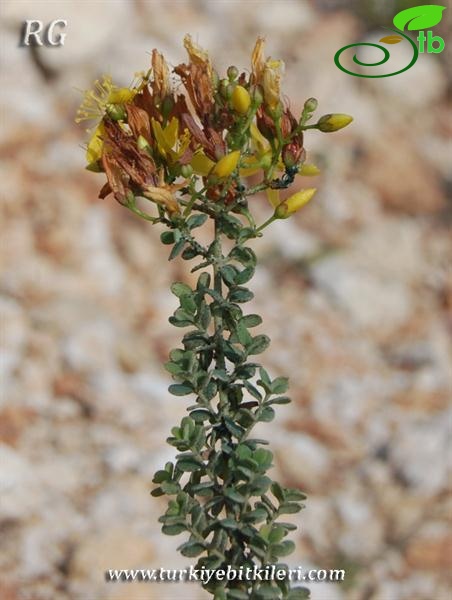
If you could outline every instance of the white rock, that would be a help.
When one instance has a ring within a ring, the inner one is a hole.
[[[407,422],[402,425],[398,434],[394,439],[390,454],[393,463],[396,468],[406,479],[419,495],[429,497],[437,494],[446,489],[452,468],[450,439],[452,418],[446,413],[438,415],[424,422],[413,423]]]

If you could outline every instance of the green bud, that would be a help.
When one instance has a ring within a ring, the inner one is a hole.
[[[233,66],[229,66],[227,70],[227,75],[230,81],[233,81],[238,78],[239,72],[237,68],[238,67]]]
[[[312,113],[317,109],[318,103],[317,99],[315,98],[310,98],[305,101],[304,106],[304,111],[308,113]]]
[[[163,100],[161,106],[161,111],[164,118],[167,119],[170,113],[174,107],[174,102],[171,96],[166,96]]]
[[[126,112],[123,105],[121,104],[107,104],[106,107],[106,112],[109,117],[113,120],[116,121],[125,120],[126,118]]]
[[[180,170],[181,174],[184,178],[188,178],[193,174],[193,170],[192,166],[188,164],[183,164],[185,165],[182,165]]]
[[[212,78],[211,76],[213,87],[216,89],[218,86],[220,81],[219,78],[218,74],[214,69],[212,72]]]
[[[229,80],[227,79],[222,79],[220,82],[219,89],[221,96],[225,99],[229,98],[228,97],[227,93],[228,95]]]
[[[263,103],[264,97],[263,99],[263,94],[261,89],[260,86],[254,86],[250,91],[251,99],[252,97],[252,102],[254,106],[259,106]]]

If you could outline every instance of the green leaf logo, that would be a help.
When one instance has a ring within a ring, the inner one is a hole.
[[[436,5],[421,5],[404,10],[398,13],[393,20],[394,25],[400,30],[403,31],[406,25],[408,25],[407,29],[411,31],[416,30],[421,30],[433,27],[441,21],[443,10],[447,7]]]

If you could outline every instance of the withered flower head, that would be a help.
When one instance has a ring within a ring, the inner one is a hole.
[[[305,125],[317,107],[312,98],[305,103],[300,117],[296,118],[282,101],[281,82],[284,65],[282,61],[264,57],[264,38],[258,37],[252,53],[250,75],[231,64],[222,80],[213,68],[208,53],[192,41],[191,35],[186,35],[183,41],[189,60],[174,67],[173,71],[183,85],[172,89],[168,65],[160,52],[153,50],[150,70],[139,77],[139,84],[131,88],[117,87],[108,76],[95,83],[94,90],[86,92],[84,100],[77,114],[77,121],[94,120],[93,132],[87,146],[88,169],[105,172],[107,180],[100,193],[101,198],[112,192],[117,200],[141,216],[146,214],[135,205],[135,197],[143,196],[159,206],[159,215],[182,215],[181,202],[185,207],[183,195],[191,193],[201,181],[205,191],[204,201],[221,201],[231,205],[245,189],[241,179],[261,174],[259,189],[267,189],[273,206],[280,203],[279,190],[288,187],[297,175],[313,174],[302,168],[306,155],[303,142],[303,131],[307,128],[328,132],[337,130],[350,123],[351,117],[341,114],[325,115],[314,125]],[[289,204],[288,215],[292,212],[293,201]],[[143,218],[155,219],[149,215]]]
[[[166,62],[162,54],[155,49],[152,51],[152,71],[153,75],[152,86],[154,96],[160,101],[167,97],[170,92],[169,75],[169,70]]]

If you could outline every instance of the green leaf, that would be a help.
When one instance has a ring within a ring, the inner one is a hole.
[[[184,458],[177,461],[176,465],[181,471],[188,472],[192,472],[197,471],[201,468],[203,467],[202,463],[193,458]]]
[[[275,411],[272,407],[268,405],[261,409],[258,420],[262,422],[270,422],[274,419],[275,415]]]
[[[238,528],[240,524],[236,521],[230,518],[226,518],[221,520],[220,519],[219,523],[222,527],[227,529],[234,530]]]
[[[400,30],[403,31],[408,23],[408,30],[412,31],[429,29],[438,24],[442,18],[442,12],[447,7],[436,5],[422,5],[406,9],[396,14],[393,20],[394,25]]]
[[[288,501],[302,501],[307,499],[307,498],[306,494],[305,494],[299,490],[291,488],[286,488],[285,491],[285,499]]]
[[[227,595],[228,600],[249,600],[249,595],[247,592],[237,589],[233,588],[228,590]]]
[[[235,279],[236,283],[238,284],[242,284],[246,283],[253,277],[255,270],[253,267],[247,267],[238,273]]]
[[[244,431],[244,429],[235,423],[230,417],[226,416],[224,416],[224,421],[227,428],[235,437],[239,438],[243,435]]]
[[[172,244],[176,241],[175,236],[175,232],[173,231],[164,231],[160,236],[161,242],[166,245],[168,245]]]
[[[187,529],[185,525],[183,524],[174,524],[170,525],[163,525],[162,528],[162,532],[167,535],[177,535],[183,532]]]
[[[170,385],[168,389],[170,393],[176,396],[182,396],[187,395],[193,392],[193,390],[191,386],[183,384],[172,384],[174,385]]]
[[[268,584],[262,584],[255,592],[255,596],[256,600],[279,600],[281,596],[280,590],[275,587]]]
[[[229,257],[241,263],[245,267],[255,267],[257,259],[255,254],[252,249],[245,247],[239,246],[235,246],[237,247],[233,248],[229,255]]]
[[[174,245],[170,253],[168,260],[171,260],[175,258],[182,250],[183,249],[186,242],[184,238],[182,238]]]
[[[288,387],[288,378],[286,377],[277,377],[271,384],[271,389],[272,393],[277,394],[281,394],[287,391]]]
[[[189,217],[186,222],[188,229],[192,230],[203,225],[207,219],[209,217],[205,214],[197,214]]]
[[[153,482],[158,484],[171,479],[171,475],[165,470],[158,470],[155,474],[152,480]]]
[[[240,320],[237,325],[235,332],[240,343],[245,347],[252,342],[252,338],[243,322],[243,320]]]
[[[281,503],[284,502],[285,498],[285,493],[283,489],[279,483],[275,482],[271,485],[271,490],[276,499]]]
[[[262,521],[266,519],[268,515],[268,513],[265,509],[261,508],[258,508],[244,514],[243,517],[246,522],[257,523]]]
[[[265,405],[270,405],[274,404],[281,405],[288,404],[292,401],[289,397],[285,396],[281,396],[279,397],[265,401]]]
[[[294,542],[290,540],[286,540],[286,541],[276,544],[272,546],[272,552],[278,556],[279,557],[281,557],[286,556],[290,554],[295,550],[295,546]]]
[[[171,290],[173,294],[179,298],[183,297],[185,295],[190,295],[194,292],[193,291],[188,285],[182,282],[176,282],[171,285]]]
[[[287,597],[287,600],[309,600],[310,596],[310,592],[308,588],[298,587],[291,589]]]
[[[282,504],[281,504],[278,510],[280,514],[290,514],[299,513],[303,506],[295,502],[286,502]]]
[[[232,488],[228,488],[224,490],[224,495],[229,499],[235,502],[241,503],[245,502],[246,498],[236,490]]]
[[[269,534],[268,538],[269,542],[273,544],[278,543],[282,541],[286,534],[286,530],[283,527],[279,526],[275,526],[277,527],[273,527]]]
[[[250,314],[243,317],[241,321],[242,321],[244,325],[248,328],[251,328],[260,325],[262,322],[262,318],[258,315],[254,314]]]
[[[235,267],[231,265],[225,265],[225,266],[221,268],[220,272],[223,279],[225,283],[229,286],[235,285],[236,281],[236,277],[238,273],[238,269]]]
[[[180,489],[180,486],[176,483],[168,481],[166,481],[161,484],[161,488],[165,494],[171,495],[174,494],[178,493]]]
[[[185,312],[189,314],[190,316],[195,314],[197,309],[197,306],[192,294],[185,294],[180,297],[180,303]]]
[[[247,353],[250,355],[253,355],[261,353],[269,346],[270,342],[270,338],[266,335],[259,335],[254,338],[252,342],[247,349]]]
[[[208,410],[204,409],[197,409],[191,412],[190,413],[190,417],[197,423],[201,423],[207,420],[211,417],[211,413]]]
[[[197,542],[192,541],[188,541],[183,544],[177,548],[183,556],[190,557],[195,557],[200,555],[206,549],[203,545]]]
[[[260,392],[257,389],[257,388],[247,381],[244,382],[245,387],[250,394],[256,399],[260,402],[262,400],[262,396]]]
[[[246,288],[242,287],[236,287],[229,293],[228,299],[230,302],[239,303],[244,303],[249,301],[255,296],[252,292]]]

